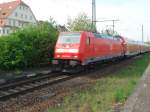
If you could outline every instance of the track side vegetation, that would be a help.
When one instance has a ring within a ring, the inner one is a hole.
[[[54,23],[46,22],[41,22],[36,25],[30,25],[18,30],[14,33],[7,36],[1,37],[0,38],[0,69],[9,70],[20,69],[32,67],[37,67],[41,64],[49,63],[48,62],[50,56],[52,58],[53,51],[58,35],[58,31],[54,25],[52,24]]]
[[[113,73],[102,78],[97,80],[96,81],[92,86],[84,90],[80,90],[76,92],[71,96],[68,96],[64,98],[63,103],[61,106],[49,109],[49,112],[113,112],[114,108],[115,105],[119,104],[123,105],[127,99],[133,92],[136,85],[142,76],[143,73],[148,65],[150,61],[150,54],[146,54],[141,58],[136,60],[136,61],[115,73]]]

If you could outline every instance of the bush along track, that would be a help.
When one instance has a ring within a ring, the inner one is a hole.
[[[18,30],[14,33],[10,35],[6,36],[0,38],[0,69],[8,70],[13,69],[27,68],[32,67],[36,67],[40,65],[38,64],[44,63],[48,63],[49,57],[52,57],[52,55],[55,43],[57,39],[58,33],[57,29],[55,27],[52,23],[46,22],[42,22],[35,25],[30,25]]]
[[[130,95],[131,95],[134,90],[135,87],[142,75],[148,65],[150,61],[150,54],[145,54],[147,55],[142,56],[142,58],[136,60],[136,61],[120,70],[115,73],[111,73],[111,74],[105,77],[103,77],[97,80],[96,81],[92,86],[84,90],[80,90],[76,92],[72,95],[70,96],[66,96],[63,100],[63,102],[61,106],[52,108],[49,108],[49,112],[77,112],[75,111],[84,112],[112,112],[119,107],[116,106],[123,107],[123,105],[129,96]]]

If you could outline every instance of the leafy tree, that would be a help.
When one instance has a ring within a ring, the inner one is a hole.
[[[68,28],[71,32],[72,31],[91,31],[95,32],[96,30],[96,26],[93,25],[91,20],[89,18],[85,13],[83,13],[79,14],[75,19],[72,19],[74,20],[68,19],[68,24],[67,22]]]

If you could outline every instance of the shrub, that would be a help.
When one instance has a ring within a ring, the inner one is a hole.
[[[52,57],[54,46],[57,39],[58,33],[57,29],[51,23],[47,22],[42,22],[36,25],[30,25],[21,29],[18,30],[14,33],[8,36],[1,37],[0,40],[0,68],[3,69],[12,69],[21,68],[34,67],[38,66],[42,63],[48,63],[49,57]]]

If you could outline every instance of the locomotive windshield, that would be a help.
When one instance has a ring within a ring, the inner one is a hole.
[[[80,42],[80,35],[82,34],[78,33],[70,33],[68,34],[64,34],[59,36],[58,41],[58,43],[67,44],[81,43]]]

